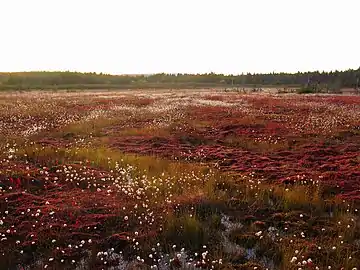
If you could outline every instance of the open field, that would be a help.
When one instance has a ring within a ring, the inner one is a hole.
[[[360,269],[360,96],[249,94],[202,91],[153,91],[30,92],[26,93],[5,92],[0,95],[0,269],[259,269]]]

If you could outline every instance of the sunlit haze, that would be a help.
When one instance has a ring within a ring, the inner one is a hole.
[[[86,72],[101,72],[115,74],[154,73],[162,72],[173,73],[200,73],[207,72],[228,73],[285,71],[290,72],[313,70],[329,70],[355,68],[360,67],[359,40],[358,29],[360,4],[359,0],[326,1],[318,0],[262,0],[221,0],[216,1],[184,0],[179,1],[169,0],[75,0],[0,0],[0,19],[1,31],[0,54],[0,71],[66,70]]]

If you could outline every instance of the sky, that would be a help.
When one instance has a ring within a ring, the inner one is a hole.
[[[199,73],[212,72],[228,74],[274,72],[289,72],[319,70],[342,70],[350,68],[357,69],[360,65],[359,41],[360,37],[358,33],[360,4],[358,0],[190,0],[0,0],[0,72],[47,70],[65,70],[85,72],[100,72],[113,74],[186,73]]]

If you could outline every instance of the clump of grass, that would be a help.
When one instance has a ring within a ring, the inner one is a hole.
[[[203,224],[194,216],[185,215],[180,217],[172,216],[167,216],[164,228],[164,232],[162,236],[165,242],[169,243],[173,243],[179,246],[184,247],[188,250],[198,250],[204,245],[208,243],[210,236],[207,231]]]
[[[224,138],[224,144],[228,146],[245,149],[245,150],[254,151],[258,152],[265,153],[284,150],[288,150],[290,146],[289,145],[288,141],[284,140],[285,141],[279,141],[275,143],[274,142],[265,140],[261,141],[255,141],[249,138],[248,138],[241,136],[229,135]]]
[[[143,136],[162,137],[168,137],[170,134],[169,130],[165,128],[161,128],[150,126],[149,127],[137,128],[129,128],[121,130],[118,135],[123,136]]]
[[[94,137],[100,137],[106,135],[105,130],[108,127],[110,127],[119,123],[124,120],[121,117],[111,118],[100,117],[100,118],[84,121],[72,123],[67,125],[60,130],[56,132],[52,132],[51,136],[54,137],[72,138],[73,137],[87,137],[90,135]]]
[[[258,241],[258,239],[255,235],[246,233],[241,230],[235,230],[230,233],[230,240],[235,243],[245,248],[250,249],[254,248]]]
[[[294,185],[290,187],[274,186],[273,189],[273,198],[280,204],[279,206],[285,210],[298,210],[305,209],[309,210],[314,209],[324,209],[325,203],[321,196],[321,189],[317,186],[298,185]]]

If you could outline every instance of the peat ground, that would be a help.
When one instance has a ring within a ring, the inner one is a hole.
[[[327,95],[315,96],[225,93],[221,92],[167,91],[146,91],[120,92],[57,93],[53,92],[7,93],[0,96],[0,269],[301,269],[355,269],[360,266],[360,222],[358,209],[360,196],[360,97]]]

